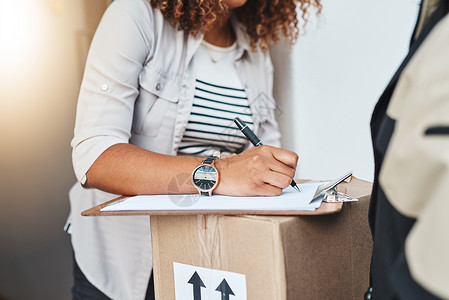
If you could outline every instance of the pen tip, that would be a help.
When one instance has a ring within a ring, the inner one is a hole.
[[[296,185],[293,187],[299,192],[301,192],[301,189]]]

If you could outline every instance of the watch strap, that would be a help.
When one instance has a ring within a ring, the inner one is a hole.
[[[214,156],[210,156],[208,157],[201,163],[206,164],[212,164],[213,162],[214,161],[220,157]]]

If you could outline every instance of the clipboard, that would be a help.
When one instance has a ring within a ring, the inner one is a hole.
[[[115,211],[100,211],[104,208],[110,205],[129,197],[126,196],[122,196],[98,205],[83,211],[80,215],[85,216],[131,216],[154,215],[238,215],[261,215],[282,216],[325,215],[334,214],[340,212],[343,206],[343,203],[349,201],[342,201],[341,197],[345,196],[355,200],[356,202],[357,199],[337,191],[337,186],[343,183],[348,185],[352,178],[352,171],[330,182],[327,182],[318,188],[317,192],[311,202],[317,199],[320,195],[328,198],[330,193],[334,191],[338,196],[337,201],[329,201],[329,199],[325,199],[317,209],[313,210],[137,210]],[[312,182],[309,180],[296,180],[299,183]]]
[[[323,215],[334,214],[340,212],[343,206],[343,202],[330,203],[326,202],[322,202],[319,208],[312,210],[187,210],[143,210],[111,211],[100,211],[105,207],[123,199],[128,197],[122,196],[93,207],[86,210],[81,213],[82,216],[131,216],[154,215],[261,215],[284,216],[307,215]]]

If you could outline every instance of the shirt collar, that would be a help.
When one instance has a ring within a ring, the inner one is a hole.
[[[242,58],[247,51],[247,53],[251,52],[250,38],[246,31],[246,27],[237,20],[236,16],[232,13],[231,20],[231,24],[233,28],[236,35],[237,45],[237,53],[236,60],[238,60]],[[247,56],[251,57],[251,54]]]

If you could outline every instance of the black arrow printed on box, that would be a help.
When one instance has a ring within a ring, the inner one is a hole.
[[[229,295],[235,295],[225,279],[223,279],[223,280],[217,288],[216,291],[222,292],[221,293],[221,300],[229,300]]]
[[[193,285],[193,300],[201,300],[201,287],[206,287],[202,281],[200,277],[196,271],[194,273],[188,282],[188,283]]]

